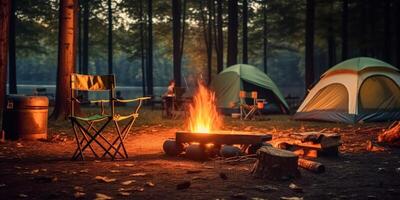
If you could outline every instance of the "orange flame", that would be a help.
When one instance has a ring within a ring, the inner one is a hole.
[[[191,132],[202,133],[209,133],[212,131],[219,130],[222,125],[222,120],[216,108],[216,104],[215,93],[207,88],[204,84],[199,81],[198,83],[199,87],[198,90],[193,99],[193,104],[189,108],[190,115],[189,120],[189,129]]]

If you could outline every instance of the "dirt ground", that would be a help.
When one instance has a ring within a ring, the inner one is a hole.
[[[276,137],[291,132],[322,130],[341,133],[343,143],[338,157],[318,158],[326,167],[326,172],[322,174],[315,174],[301,169],[302,178],[282,181],[274,181],[253,178],[250,173],[252,163],[227,164],[217,160],[210,160],[202,162],[189,160],[184,157],[169,157],[163,154],[162,145],[167,138],[174,137],[175,131],[182,128],[183,124],[180,120],[164,120],[151,118],[151,114],[144,114],[137,126],[134,127],[126,141],[129,159],[114,161],[108,159],[83,161],[70,161],[71,156],[76,146],[73,135],[68,123],[49,122],[49,139],[45,141],[17,141],[0,143],[0,199],[102,199],[109,197],[115,199],[280,199],[284,197],[297,197],[307,199],[400,199],[400,150],[389,148],[382,152],[366,152],[366,140],[376,141],[376,135],[389,125],[385,123],[350,125],[326,123],[298,122],[292,121],[286,116],[274,116],[265,121],[238,122],[227,118],[224,129],[269,133]],[[177,190],[177,184],[190,182],[190,188]],[[291,182],[301,187],[303,191],[295,191],[289,188]],[[221,173],[227,177],[221,178]]]

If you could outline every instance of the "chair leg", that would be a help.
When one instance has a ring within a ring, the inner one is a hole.
[[[80,128],[79,129],[81,132],[83,136],[84,140],[86,140],[86,143],[90,142],[89,141],[88,137],[87,136],[83,130],[84,129]],[[95,152],[91,144],[88,145],[89,148],[92,152],[97,159],[98,157],[98,156]]]
[[[100,134],[97,136],[99,137],[110,146],[107,148],[109,149],[105,150],[104,154],[99,158],[104,158],[107,154],[111,156],[109,157],[113,157],[110,155],[112,154],[108,152],[112,149],[116,150],[116,147],[115,149],[114,144],[117,142],[115,141],[112,143],[109,142],[105,137]],[[96,132],[100,132],[93,126],[92,129]],[[121,157],[125,157],[124,156],[122,153],[118,152],[118,153]]]
[[[83,151],[80,143],[79,140],[75,124],[75,122],[76,121],[72,120],[71,121],[73,128],[74,133],[76,141],[78,146],[77,151],[79,150],[79,153],[82,159],[83,160],[84,160]],[[78,157],[79,156],[75,157],[73,155],[72,160],[76,160]]]
[[[100,133],[104,130],[107,125],[111,120],[110,118],[106,123],[104,123],[102,127],[93,135],[89,134],[91,133],[85,129],[81,124],[77,123],[80,128],[82,128],[82,130],[92,139],[81,149],[84,150],[93,142],[93,141],[97,143],[104,151],[112,157],[112,155],[109,151],[108,153],[107,150],[97,139],[96,141],[96,137],[100,135],[101,137]],[[106,142],[109,144],[111,144],[108,141]]]
[[[124,145],[124,142],[122,138],[120,129],[117,121],[114,121],[114,124],[117,130],[118,135],[120,142],[121,143],[117,146],[116,151],[114,154],[113,160],[114,159],[116,155],[119,150],[119,149],[121,145],[125,155],[125,158],[128,158],[128,155]]]

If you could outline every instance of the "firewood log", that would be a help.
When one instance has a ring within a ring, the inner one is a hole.
[[[299,177],[300,173],[298,169],[298,156],[292,152],[267,146],[264,146],[257,151],[257,160],[253,168],[252,172],[253,176],[262,178],[266,178],[276,180],[287,178],[292,178]]]
[[[298,161],[298,165],[303,168],[307,170],[311,171],[315,173],[323,173],[325,170],[325,166],[322,164],[321,163],[309,160],[303,159],[300,158]]]

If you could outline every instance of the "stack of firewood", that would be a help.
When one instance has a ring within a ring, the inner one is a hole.
[[[382,133],[378,135],[378,142],[387,144],[391,146],[393,146],[400,147],[400,121],[396,121],[398,122],[394,122],[387,130]]]

